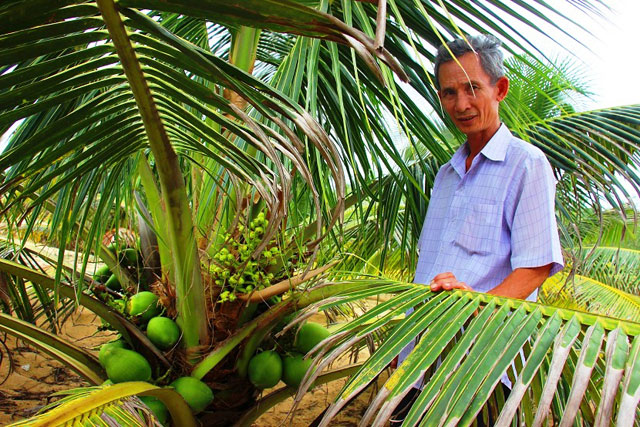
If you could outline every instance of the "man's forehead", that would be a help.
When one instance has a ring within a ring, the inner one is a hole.
[[[438,77],[443,88],[448,84],[475,84],[484,83],[485,80],[490,78],[482,66],[479,59],[476,54],[470,52],[455,59],[442,63],[439,70]]]
[[[462,79],[447,79],[449,80],[443,82],[443,87],[451,86],[456,85],[463,84],[468,85],[481,84],[484,82],[483,81],[472,78],[466,77],[466,76]]]

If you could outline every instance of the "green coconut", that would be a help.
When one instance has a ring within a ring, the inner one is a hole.
[[[105,283],[105,286],[110,289],[114,291],[120,291],[122,288],[120,283],[117,277],[113,274],[111,274],[111,275]]]
[[[167,423],[169,417],[169,413],[167,408],[163,402],[159,399],[155,397],[151,396],[138,396],[141,401],[148,407],[157,419],[163,425]]]
[[[312,359],[304,359],[304,355],[294,353],[283,358],[283,368],[282,381],[289,386],[294,387],[299,387],[306,373],[309,369],[312,363]]]
[[[119,256],[119,259],[127,264],[132,266],[136,266],[138,261],[138,252],[136,249],[132,248],[127,248],[123,250]]]
[[[250,359],[248,367],[248,377],[251,383],[258,389],[262,389],[274,387],[281,380],[283,367],[282,360],[279,354],[274,351],[270,350],[268,351],[264,351],[255,355]]]
[[[100,364],[104,367],[107,361],[112,355],[115,349],[121,349],[125,348],[125,342],[120,339],[113,341],[103,344],[100,348],[98,356]]]
[[[330,335],[329,330],[320,324],[313,322],[305,322],[299,329],[294,343],[295,349],[301,353],[306,354],[319,343]]]
[[[111,271],[107,265],[105,265],[97,269],[93,275],[93,279],[98,282],[103,284],[109,279],[111,275]]]
[[[170,318],[157,316],[150,319],[147,326],[147,335],[154,345],[163,350],[168,350],[176,345],[180,338],[180,329],[176,323]]]
[[[139,316],[143,322],[147,322],[152,318],[157,316],[162,312],[162,307],[159,303],[158,297],[150,291],[142,291],[132,296],[127,303],[126,310],[129,315],[134,316]]]
[[[150,381],[152,372],[150,364],[142,355],[134,351],[120,348],[115,348],[106,361],[105,368],[108,378],[115,384],[130,381]]]
[[[117,242],[111,242],[107,247],[107,248],[111,253],[115,255],[118,247],[119,246],[115,243]]]
[[[205,409],[212,401],[214,397],[213,393],[209,387],[203,382],[194,377],[180,377],[171,383],[170,386],[175,388],[176,392],[181,395],[193,411],[195,414]]]

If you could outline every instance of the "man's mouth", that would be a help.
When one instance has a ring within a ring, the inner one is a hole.
[[[457,120],[461,122],[468,122],[474,119],[476,117],[475,115],[473,116],[458,117]]]

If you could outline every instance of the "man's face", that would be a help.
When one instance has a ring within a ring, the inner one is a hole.
[[[460,131],[467,135],[470,141],[475,140],[485,143],[490,139],[499,127],[500,121],[498,113],[499,103],[506,95],[508,91],[508,80],[504,77],[500,78],[496,84],[492,84],[491,79],[482,67],[479,59],[474,53],[470,52],[457,58],[459,63],[453,60],[441,64],[438,75],[440,85],[440,89],[438,93],[444,108]]]

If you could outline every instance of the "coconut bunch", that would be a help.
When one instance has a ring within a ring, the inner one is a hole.
[[[296,332],[292,346],[289,340],[285,337],[274,346],[279,350],[269,350],[259,351],[250,359],[248,367],[248,377],[251,383],[258,389],[272,388],[282,381],[289,387],[298,388],[311,366],[313,360],[305,357],[314,347],[330,335],[329,330],[321,324],[313,322],[305,322]]]
[[[156,295],[148,291],[143,291],[131,296],[126,306],[126,311],[129,315],[138,319],[140,325],[144,327],[147,337],[159,350],[168,351],[176,347],[179,342],[181,334],[180,329],[173,319],[162,316],[163,309]],[[99,361],[105,369],[108,379],[104,385],[115,384],[130,381],[161,382],[164,378],[154,378],[152,367],[144,356],[128,347],[126,342],[120,338],[104,344],[99,349]],[[168,385],[183,397],[194,413],[202,412],[213,400],[213,393],[209,386],[195,377],[185,376],[176,379]],[[142,396],[141,399],[155,415],[158,420],[163,424],[167,423],[168,413],[167,408],[160,400],[147,396]]]

